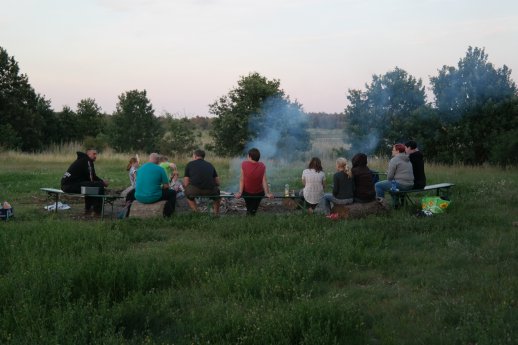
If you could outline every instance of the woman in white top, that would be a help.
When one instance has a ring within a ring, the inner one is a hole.
[[[302,182],[304,186],[303,193],[304,201],[309,213],[311,214],[320,201],[324,195],[325,181],[325,174],[322,167],[320,159],[316,157],[313,157],[310,162],[307,169],[304,170],[302,174]]]

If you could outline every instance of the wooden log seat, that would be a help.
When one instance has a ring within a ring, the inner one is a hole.
[[[154,203],[148,204],[141,203],[136,200],[132,203],[130,210],[129,218],[146,218],[159,217],[163,217],[164,206],[167,201],[163,200]]]
[[[387,205],[374,201],[367,203],[355,203],[347,205],[339,205],[337,204],[332,207],[331,213],[336,213],[339,215],[339,219],[356,219],[363,218],[370,215],[379,215],[387,213],[391,208]]]

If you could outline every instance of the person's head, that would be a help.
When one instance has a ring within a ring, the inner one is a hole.
[[[337,171],[342,171],[348,175],[349,176],[351,176],[351,172],[347,163],[347,159],[342,157],[341,157],[336,160],[336,167]]]
[[[250,158],[251,159],[256,162],[259,161],[260,157],[260,151],[256,148],[252,148],[248,151],[248,155]]]
[[[405,153],[405,145],[399,143],[394,145],[393,146],[392,151],[392,155],[394,156],[398,155],[402,153]]]
[[[317,172],[319,172],[323,170],[320,159],[317,157],[313,157],[310,161],[309,165],[308,166],[309,169],[313,169]]]
[[[415,152],[417,149],[417,143],[415,141],[411,140],[405,143],[406,150],[406,153],[409,154]]]
[[[160,157],[158,153],[151,153],[149,156],[149,162],[156,164],[160,163],[159,162],[159,157]]]
[[[86,155],[88,156],[90,160],[95,161],[97,157],[97,150],[94,148],[88,148],[86,151]]]
[[[131,157],[127,166],[127,167],[126,171],[127,170],[129,171],[132,166],[138,166],[138,160],[134,157],[132,157],[132,159]]]
[[[366,167],[367,165],[367,155],[363,153],[358,153],[352,157],[352,166],[355,167]]]
[[[205,151],[200,149],[196,149],[193,154],[195,160],[196,159],[204,159],[205,157]]]
[[[160,155],[159,157],[159,161],[160,163],[165,162],[169,161],[168,160],[168,157],[164,155]]]

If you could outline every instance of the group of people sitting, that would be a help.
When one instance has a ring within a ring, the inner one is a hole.
[[[347,159],[341,157],[336,160],[336,172],[333,176],[332,193],[325,193],[326,176],[319,158],[313,157],[302,173],[302,183],[305,187],[298,193],[309,213],[313,213],[320,201],[324,200],[327,214],[331,213],[332,205],[345,205],[355,203],[367,203],[376,200],[383,202],[385,192],[392,188],[394,183],[399,190],[423,189],[426,183],[423,157],[414,140],[404,144],[395,144],[392,149],[393,158],[389,162],[387,180],[376,182],[379,176],[367,167],[367,156],[363,153],[358,153],[351,159],[352,167],[348,164]],[[179,179],[176,165],[169,162],[167,158],[156,153],[150,154],[147,162],[141,166],[137,158],[132,158],[127,167],[131,185],[126,197],[129,213],[130,205],[134,200],[144,203],[153,203],[165,199],[164,216],[169,217],[174,213],[177,197],[184,194],[192,211],[197,211],[196,197],[210,197],[213,201],[213,212],[219,215],[220,203],[220,181],[215,167],[205,159],[205,152],[199,149],[194,151],[192,159],[186,166],[182,184]],[[247,157],[241,164],[239,190],[233,195],[237,198],[244,198],[248,215],[255,215],[263,197],[273,198],[266,176],[266,165],[260,161],[260,151],[255,147],[247,152]],[[95,149],[88,149],[86,153],[78,152],[77,160],[68,168],[61,181],[62,191],[79,194],[82,186],[92,186],[99,187],[99,194],[103,194],[109,182],[98,177],[95,172],[94,163],[98,154]],[[85,212],[101,213],[102,199],[85,197]]]

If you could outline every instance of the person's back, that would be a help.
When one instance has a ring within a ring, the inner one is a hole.
[[[407,188],[412,187],[414,182],[413,168],[409,158],[406,154],[402,153],[390,159],[388,168],[387,179],[390,180],[396,180],[400,184]]]
[[[354,181],[355,186],[354,193],[355,202],[370,202],[375,200],[375,192],[372,174],[371,170],[367,167],[367,157],[364,153],[359,153],[354,156],[352,160],[353,166],[351,170],[353,175]]]
[[[412,153],[410,153],[409,157],[413,168],[414,180],[414,189],[423,189],[426,185],[426,178],[424,166],[424,159],[423,154],[417,150]]]
[[[424,158],[422,153],[418,150],[416,141],[410,140],[405,145],[405,152],[409,155],[410,161],[412,165],[414,178],[414,182],[413,189],[423,189],[426,185],[426,178],[424,166]]]
[[[242,161],[242,166],[244,188],[243,190],[248,193],[259,193],[264,191],[262,183],[263,179],[266,169],[265,165],[261,162],[249,161]]]
[[[168,183],[168,179],[164,169],[158,165],[150,162],[148,162],[140,167],[138,171],[138,178],[136,182],[135,198],[140,202],[145,203],[152,203],[162,199],[162,185]]]
[[[342,171],[334,173],[333,180],[333,196],[338,199],[353,199],[354,195],[354,183],[353,178],[349,176],[346,172]]]
[[[217,177],[217,173],[213,165],[203,159],[196,159],[191,161],[186,165],[185,172],[185,176],[189,177],[189,183],[196,187],[203,189],[211,189],[217,186],[216,185],[214,178]]]

